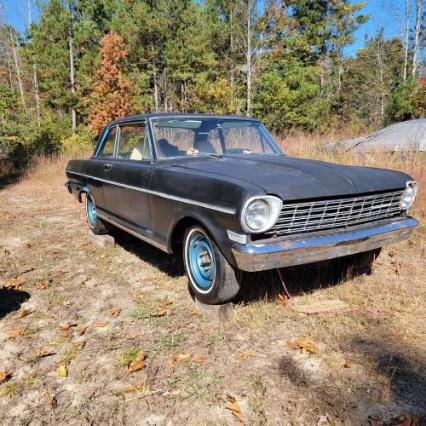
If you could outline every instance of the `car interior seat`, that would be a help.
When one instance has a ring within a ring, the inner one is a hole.
[[[143,159],[143,155],[145,142],[145,138],[141,138],[138,143],[133,149],[131,153],[130,158],[132,160],[141,160]]]
[[[157,149],[160,157],[173,157],[181,155],[181,151],[175,146],[170,143],[167,139],[163,138],[157,141]]]
[[[217,154],[216,150],[208,139],[209,132],[198,132],[195,138],[194,144],[194,148],[198,150],[198,151],[202,153],[206,153]]]

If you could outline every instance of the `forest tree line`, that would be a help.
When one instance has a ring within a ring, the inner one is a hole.
[[[426,40],[424,0],[401,0],[404,28],[400,36],[385,38],[382,30],[364,40],[364,47],[349,55],[344,52],[354,41],[354,34],[370,18],[363,13],[363,3],[345,0],[138,0],[46,0],[37,4],[38,12],[35,20],[33,6],[28,0],[25,33],[19,32],[7,22],[4,4],[0,11],[0,144],[24,152],[52,154],[70,146],[89,146],[103,125],[112,119],[124,115],[156,111],[227,113],[254,116],[264,121],[269,129],[280,135],[290,130],[317,131],[348,129],[354,132],[378,128],[391,122],[423,117],[426,111],[426,79],[423,65]]]

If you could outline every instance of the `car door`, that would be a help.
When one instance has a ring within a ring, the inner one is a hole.
[[[104,194],[106,209],[124,224],[144,234],[151,235],[151,221],[149,203],[149,187],[153,164],[151,144],[146,120],[136,122],[119,124],[114,158],[110,161],[105,173]]]
[[[107,172],[111,162],[114,159],[116,138],[118,131],[117,126],[111,126],[102,134],[96,152],[89,162],[88,167],[87,174],[94,178],[89,178],[88,183],[90,191],[95,200],[97,208],[106,209],[106,206],[104,194],[104,181],[107,177]]]

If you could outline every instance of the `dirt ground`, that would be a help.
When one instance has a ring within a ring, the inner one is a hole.
[[[115,247],[99,248],[88,240],[83,207],[64,188],[64,161],[42,164],[28,176],[0,189],[0,425],[41,424],[218,425],[245,423],[259,425],[426,424],[426,245],[424,220],[410,241],[383,250],[373,267],[351,272],[343,261],[284,271],[292,298],[285,303],[276,295],[282,290],[275,272],[258,274],[246,280],[246,291],[234,307],[233,318],[221,324],[205,317],[196,309],[188,293],[186,280],[171,257],[123,233],[115,232]],[[293,307],[313,302],[338,300],[346,304],[346,309],[310,315],[297,312]]]

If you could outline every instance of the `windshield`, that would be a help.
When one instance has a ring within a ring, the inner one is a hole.
[[[282,153],[266,130],[259,122],[241,119],[187,118],[179,118],[167,117],[167,118],[152,119],[157,156],[161,158],[166,158],[184,156],[227,155],[240,154],[249,155],[253,154],[272,155],[281,155]]]

